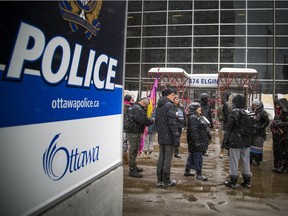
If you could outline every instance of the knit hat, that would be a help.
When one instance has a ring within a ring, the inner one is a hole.
[[[126,94],[124,98],[124,102],[125,101],[131,102],[130,101],[132,98],[132,96],[127,94]]]
[[[206,93],[202,93],[200,97],[201,99],[202,100],[210,98],[208,97],[210,96]]]
[[[255,98],[252,102],[253,105],[259,106],[260,104],[260,100],[256,99]]]
[[[195,112],[201,105],[197,102],[192,102],[189,106],[189,113],[195,113]]]
[[[175,92],[170,88],[167,88],[162,91],[162,96],[167,96]]]

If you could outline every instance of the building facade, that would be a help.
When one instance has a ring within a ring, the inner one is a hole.
[[[261,92],[266,94],[281,93],[288,94],[288,1],[272,0],[240,0],[236,1],[220,0],[183,0],[179,1],[171,0],[162,1],[140,0],[128,0],[128,7],[126,51],[125,80],[125,89],[144,91],[146,90],[145,82],[148,70],[153,67],[177,67],[182,68],[188,73],[194,74],[209,73],[217,73],[222,67],[251,68],[257,69]]]

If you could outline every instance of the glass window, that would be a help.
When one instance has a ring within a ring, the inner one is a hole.
[[[191,64],[184,64],[182,63],[178,64],[174,63],[176,64],[167,64],[167,67],[180,68],[181,68],[187,72],[189,75],[191,72]]]
[[[276,25],[276,35],[288,35],[288,25]]]
[[[139,48],[140,47],[140,43],[141,39],[139,38],[127,38],[127,42],[126,47],[129,48]]]
[[[194,8],[197,9],[218,9],[219,5],[219,4],[218,0],[217,1],[213,0],[215,1],[210,1],[204,0],[206,1],[200,0],[194,0]]]
[[[221,49],[220,52],[220,61],[221,63],[225,62],[230,63],[245,63],[245,49]]]
[[[273,35],[273,26],[271,25],[248,25],[248,35]]]
[[[217,73],[218,71],[218,65],[216,64],[193,64],[193,74],[201,74],[205,73],[203,74],[210,73]]]
[[[144,19],[143,17],[144,23],[144,25],[161,25],[166,24],[166,12],[158,12],[160,13],[156,12],[158,13],[144,13]]]
[[[132,36],[141,36],[141,28],[139,27],[127,27],[127,37]]]
[[[236,64],[238,63],[232,64],[234,63],[229,64],[225,63],[226,64],[220,64],[220,69],[225,67],[234,68],[246,68],[246,65],[244,64]]]
[[[191,45],[192,38],[190,37],[169,37],[168,40],[168,47],[191,47],[192,43]]]
[[[261,1],[257,0],[259,1],[253,1],[249,0],[247,1],[248,3],[248,8],[273,8],[273,1],[271,0],[270,1],[268,0]]]
[[[142,52],[142,62],[165,62],[165,49],[143,49]]]
[[[128,10],[129,12],[133,12],[142,11],[142,1],[128,1]]]
[[[191,49],[168,49],[168,61],[171,62],[191,62]]]
[[[221,9],[237,9],[246,8],[246,1],[233,1],[221,0]]]
[[[248,51],[247,58],[247,62],[250,63],[272,63],[273,55],[273,51],[269,49],[249,49]]]
[[[169,12],[169,24],[191,24],[192,22],[192,12],[190,11],[184,12],[178,11],[180,12]]]
[[[275,1],[276,4],[276,8],[288,8],[288,1]]]
[[[168,29],[168,35],[170,36],[185,35],[192,35],[192,27],[190,26],[169,26]]]
[[[258,65],[248,64],[247,66],[248,68],[252,68],[256,70],[258,73],[258,79],[273,79],[273,66],[271,65]]]
[[[245,35],[246,33],[246,26],[244,25],[221,25],[220,28],[220,34],[223,35]]]
[[[288,79],[288,65],[277,65],[276,68],[276,79],[282,80],[286,80],[287,81]],[[287,83],[286,83],[285,87],[286,89],[285,89],[287,93]]]
[[[248,45],[246,46],[251,47],[273,47],[273,38],[271,37],[248,37]]]
[[[126,64],[125,67],[125,78],[128,77],[139,77],[140,72],[140,68],[139,64]]]
[[[127,26],[141,25],[141,14],[139,13],[130,13],[129,15],[128,13],[127,20]]]
[[[140,62],[140,50],[138,49],[126,49],[126,62]]]
[[[276,63],[281,63],[288,64],[288,49],[276,49]]]
[[[193,46],[196,47],[218,47],[218,37],[194,37],[194,42]]]
[[[166,47],[166,38],[162,38],[164,37],[160,38],[143,38],[143,47]]]
[[[166,34],[166,28],[165,26],[161,26],[159,27],[143,27],[143,36],[165,36]]]
[[[218,11],[195,11],[194,14],[194,23],[197,24],[214,23],[218,23]]]
[[[276,10],[276,23],[288,23],[288,10]]]
[[[144,3],[144,11],[157,11],[166,10],[167,8],[167,1],[162,1],[156,0],[158,1],[152,0],[145,0]]]
[[[206,26],[200,25],[202,26],[198,25],[200,26],[194,26],[194,35],[218,35],[218,25],[204,25]]]
[[[288,37],[276,37],[276,47],[287,47],[288,43]]]
[[[148,77],[148,72],[151,68],[156,67],[165,67],[165,64],[160,64],[156,63],[158,64],[142,64],[141,68],[142,72],[142,77]]]
[[[139,88],[139,82],[138,80],[134,81],[136,80],[129,80],[129,76],[125,81],[125,89],[134,90],[138,90]]]
[[[193,49],[193,62],[204,62],[218,62],[218,50],[216,49]]]
[[[248,13],[248,22],[251,23],[272,23],[273,21],[273,11],[271,10],[249,10]]]
[[[245,23],[246,21],[246,12],[243,10],[237,10],[233,11],[229,10],[230,11],[226,10],[228,11],[221,11],[220,13],[221,17],[220,21],[222,22],[220,23]]]
[[[169,10],[191,10],[192,8],[192,1],[173,1],[175,0],[171,1],[171,0],[169,2]]]
[[[245,41],[246,43],[245,37],[221,37],[220,42],[220,46],[223,47],[245,47],[246,45]]]

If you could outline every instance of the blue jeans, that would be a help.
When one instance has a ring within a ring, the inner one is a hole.
[[[191,152],[188,157],[186,164],[186,169],[194,169],[196,171],[197,175],[201,175],[202,173],[203,159],[203,155],[202,157],[203,153],[201,152]]]

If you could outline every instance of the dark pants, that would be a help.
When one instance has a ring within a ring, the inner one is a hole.
[[[287,148],[288,142],[287,140],[281,140],[277,138],[273,138],[273,148],[274,164],[274,168],[280,168],[283,164],[287,166],[288,161],[287,160],[288,152]]]
[[[196,171],[197,175],[201,175],[202,173],[203,159],[203,155],[202,157],[203,153],[201,152],[191,152],[188,157],[186,164],[186,169],[194,169]]]
[[[175,147],[174,150],[174,154],[177,155],[178,155],[179,151],[179,147]],[[180,138],[181,139],[182,128],[178,128],[178,130]]]
[[[172,159],[174,151],[174,145],[159,145],[159,156],[157,164],[157,175],[158,181],[169,181],[170,179],[171,167],[172,163]]]

